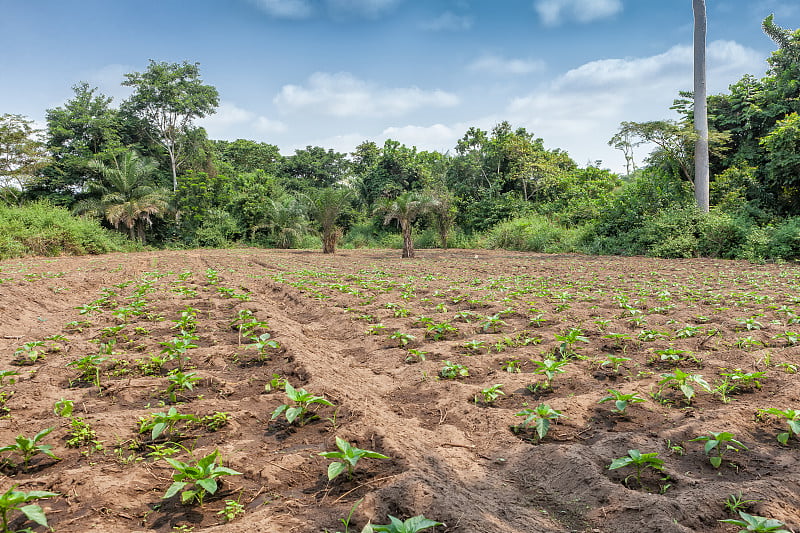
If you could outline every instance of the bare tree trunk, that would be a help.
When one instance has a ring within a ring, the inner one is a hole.
[[[709,212],[709,140],[707,114],[706,79],[706,29],[707,25],[705,0],[693,0],[694,24],[694,124],[697,137],[695,144],[695,177],[694,182],[696,203],[702,212]]]

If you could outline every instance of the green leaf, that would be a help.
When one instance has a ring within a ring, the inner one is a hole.
[[[47,522],[46,517],[42,509],[39,505],[34,504],[30,504],[19,508],[20,511],[30,520],[40,525],[47,527]]]
[[[777,440],[783,445],[787,445],[790,434],[788,432],[784,432],[777,435]],[[1,449],[0,449],[1,452],[3,450]]]
[[[218,485],[216,480],[212,478],[206,478],[202,479],[196,480],[196,484],[203,488],[204,490],[210,494],[215,494],[218,488]]]
[[[306,410],[301,407],[291,407],[286,410],[286,417],[287,421],[291,424]]]
[[[166,499],[170,498],[176,494],[188,485],[188,483],[176,481],[170,486],[165,494],[162,499]]]
[[[614,459],[611,464],[608,468],[610,470],[621,468],[628,466],[632,461],[630,457],[619,457],[621,458]]]
[[[722,461],[722,457],[716,456],[709,458],[710,463],[716,468],[720,468]]]
[[[339,462],[332,462],[328,467],[327,474],[329,480],[332,480],[338,476],[346,470],[346,464]]]

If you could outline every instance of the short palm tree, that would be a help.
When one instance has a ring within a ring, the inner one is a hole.
[[[85,213],[104,218],[115,228],[124,227],[132,240],[137,240],[143,243],[145,227],[153,225],[151,217],[164,215],[168,211],[170,191],[166,188],[154,186],[152,176],[158,165],[154,161],[141,157],[134,151],[128,151],[111,166],[97,160],[91,161],[89,167],[99,172],[103,179],[88,182],[88,191],[93,197],[78,203],[74,209],[77,214]]]
[[[337,241],[342,236],[342,230],[336,225],[348,202],[351,192],[346,189],[330,187],[315,191],[307,196],[307,204],[309,216],[321,226],[323,253],[335,253]]]
[[[303,205],[295,198],[287,195],[277,199],[266,199],[264,222],[250,229],[253,234],[259,229],[265,228],[274,240],[275,245],[279,248],[291,248],[299,239],[306,230],[307,226]]]
[[[415,192],[405,192],[395,198],[383,198],[375,209],[375,213],[384,215],[384,225],[396,219],[400,226],[403,239],[402,258],[413,258],[415,254],[412,236],[413,224],[417,217],[428,212],[436,205],[436,201],[431,197]]]

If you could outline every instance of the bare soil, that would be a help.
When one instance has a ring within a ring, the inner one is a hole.
[[[784,420],[759,414],[759,409],[800,409],[800,349],[785,332],[799,331],[800,271],[795,265],[761,265],[715,260],[671,260],[455,250],[422,250],[414,260],[400,260],[398,251],[341,251],[333,257],[316,252],[241,249],[143,253],[0,261],[0,369],[19,372],[1,387],[0,445],[55,427],[40,443],[50,445],[58,460],[37,453],[26,468],[15,453],[0,454],[1,490],[49,490],[61,496],[39,501],[56,532],[343,532],[341,521],[357,503],[349,530],[422,514],[443,523],[436,532],[734,532],[737,528],[717,521],[734,517],[723,504],[728,496],[742,494],[747,512],[784,521],[788,528],[800,529],[800,441],[793,435],[784,446],[775,437],[789,428]],[[200,506],[164,498],[175,470],[157,454],[170,445],[179,451],[170,457],[186,462],[219,450],[225,466],[242,474],[221,477],[219,490]],[[179,331],[176,322],[187,308],[196,314],[196,348],[188,348],[184,370],[200,378],[191,389],[166,392],[178,360],[153,363]],[[663,375],[677,369],[701,376],[715,389],[730,371],[764,372],[755,386],[734,388],[726,399],[695,384],[696,396],[689,402],[681,391],[657,385]],[[271,413],[288,399],[272,380],[276,376],[334,403],[317,410],[318,417],[301,427]],[[179,423],[173,433],[152,441],[138,420],[172,408],[199,416],[229,413],[221,427]],[[327,479],[328,460],[318,453],[335,450],[335,436],[391,459],[361,459],[352,478]],[[713,432],[731,432],[747,449],[728,450],[720,467],[714,469],[697,437]],[[610,463],[633,449],[660,455],[665,471],[648,470],[637,483],[632,468],[608,470]],[[516,414],[544,403],[564,414],[541,440]],[[73,400],[77,416],[96,433],[85,442],[71,443],[71,420],[54,414],[54,403],[63,398]],[[235,319],[245,309],[263,323],[251,335],[267,333],[280,345],[257,350]],[[630,405],[624,415],[612,412],[613,402],[599,403],[611,389],[638,394],[647,401]],[[569,360],[548,390],[533,361],[548,358]],[[93,354],[102,356],[99,387],[71,363]],[[469,375],[450,380],[439,377],[446,360],[467,366]],[[219,513],[229,500],[239,501],[246,511],[227,523]],[[480,391],[499,383],[505,394],[492,403],[483,402]],[[45,531],[16,513],[12,527]],[[580,340],[562,345],[570,328],[580,328]],[[36,355],[22,346],[44,340]],[[519,372],[505,371],[508,361],[518,361]],[[409,349],[428,353],[421,361]]]

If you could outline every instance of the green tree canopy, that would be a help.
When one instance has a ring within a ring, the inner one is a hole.
[[[173,190],[177,190],[177,170],[184,161],[186,154],[185,138],[194,118],[201,118],[214,113],[218,104],[218,93],[215,87],[203,84],[199,71],[199,63],[178,63],[158,62],[151,60],[146,71],[125,74],[123,85],[133,87],[135,91],[123,105],[123,110],[144,121],[143,129],[151,138],[165,149],[168,155],[173,179]]]

